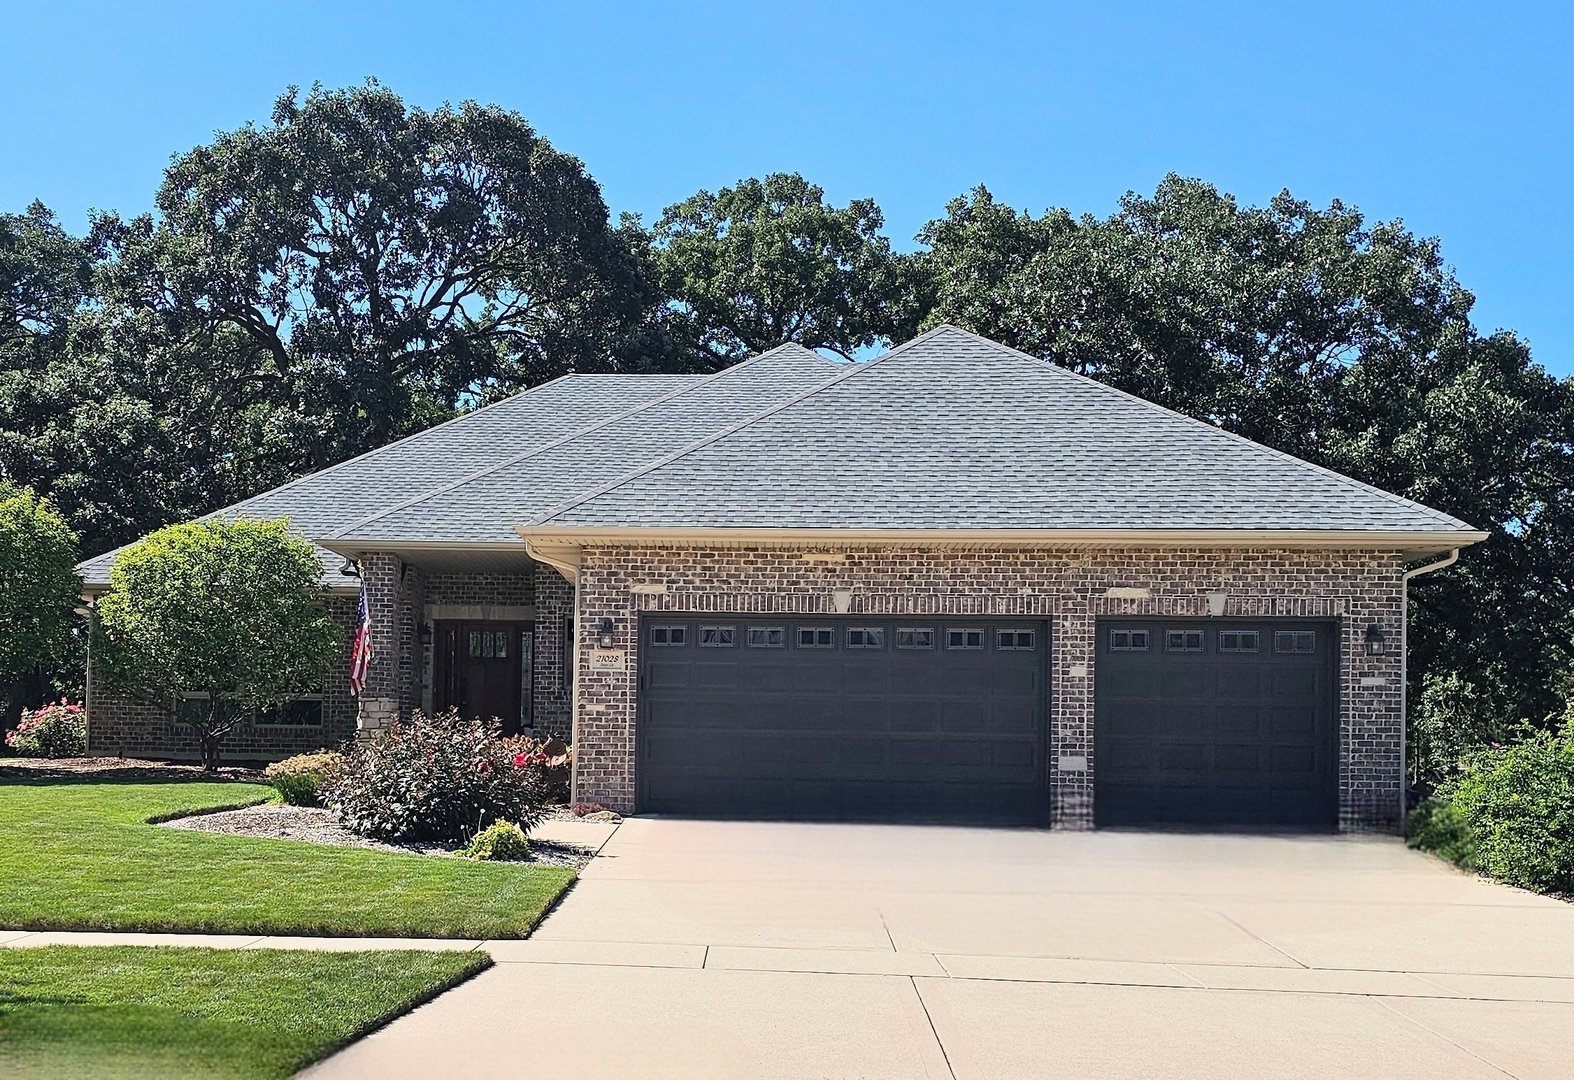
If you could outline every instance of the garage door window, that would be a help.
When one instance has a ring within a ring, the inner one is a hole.
[[[933,649],[935,632],[933,628],[910,628],[897,627],[895,643],[897,649]]]
[[[884,628],[852,627],[847,630],[846,642],[848,648],[857,649],[884,649]]]
[[[1219,635],[1219,649],[1221,653],[1257,653],[1259,648],[1259,635],[1257,631],[1251,630],[1220,630]]]
[[[1114,652],[1146,652],[1149,648],[1149,630],[1111,629],[1110,634],[1110,650]]]
[[[1000,650],[1017,651],[1032,650],[1035,645],[1035,633],[1030,630],[998,630],[996,648]]]
[[[1315,652],[1315,631],[1274,631],[1274,652],[1284,654],[1309,654]]]
[[[982,650],[984,646],[984,633],[983,629],[959,628],[947,628],[947,649],[962,650]]]
[[[1194,630],[1179,630],[1167,631],[1165,635],[1165,650],[1169,652],[1204,652],[1204,631],[1200,629]]]
[[[730,648],[736,645],[736,626],[706,626],[702,625],[699,629],[699,637],[698,644],[702,647],[713,647]]]
[[[831,627],[799,627],[796,631],[796,644],[798,648],[805,649],[817,648],[824,649],[834,648],[835,636],[835,630]]]
[[[687,644],[687,635],[688,627],[684,625],[659,625],[651,627],[651,645],[656,646],[683,646]]]
[[[749,627],[747,634],[747,643],[750,648],[783,648],[785,644],[785,627]]]

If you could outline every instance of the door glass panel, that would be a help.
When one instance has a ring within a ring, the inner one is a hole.
[[[469,655],[472,657],[480,657],[482,648],[481,641],[481,632],[477,631],[470,631],[468,636],[469,642]]]
[[[494,654],[494,635],[490,632],[481,632],[482,644],[482,658],[491,658]]]
[[[495,633],[495,655],[499,658],[507,658],[508,654],[508,640],[509,634],[505,631],[500,631]]]

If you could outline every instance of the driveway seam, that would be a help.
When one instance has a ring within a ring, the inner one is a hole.
[[[1200,905],[1214,913],[1252,938],[1289,960],[1298,967],[1304,970],[1310,970],[1310,966],[1300,960],[1249,929],[1233,918],[1222,911],[1210,905]]]
[[[932,1017],[914,976],[908,976],[911,985],[923,1011],[931,1032],[940,1051],[951,1079],[956,1080],[956,1073],[949,1059],[949,1055],[935,1025]]]
[[[1371,998],[1379,1007],[1450,1045],[1469,1056],[1515,1080],[1521,1080],[1518,1074],[1511,1072],[1487,1058],[1474,1052],[1426,1024],[1396,1009],[1375,996]]]

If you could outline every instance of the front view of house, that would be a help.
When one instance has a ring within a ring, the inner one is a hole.
[[[1452,517],[1253,443],[953,327],[939,327],[869,362],[840,365],[787,345],[710,376],[571,375],[229,508],[223,516],[283,517],[319,547],[336,608],[348,623],[364,581],[376,658],[359,699],[337,672],[319,695],[255,719],[226,742],[233,757],[274,757],[341,742],[419,708],[500,718],[506,728],[572,736],[576,798],[628,812],[736,817],[1394,831],[1402,818],[1405,582],[1486,536]],[[89,692],[91,752],[195,757],[196,743],[175,717]],[[106,589],[114,552],[81,566],[89,593]]]

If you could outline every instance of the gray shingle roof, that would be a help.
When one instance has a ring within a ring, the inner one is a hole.
[[[1291,530],[1469,532],[1469,526],[1440,512],[1317,467],[955,328],[942,327],[791,400],[571,501],[530,523],[541,526],[809,529]]]
[[[739,418],[780,403],[818,385],[842,368],[806,349],[789,344],[643,403],[640,407],[489,466],[451,484],[400,503],[372,517],[320,537],[339,547],[372,547],[386,541],[518,543],[517,526],[570,499],[734,423]]]
[[[866,364],[834,364],[800,346],[784,346],[711,376],[571,375],[228,508],[214,516],[288,517],[296,531],[318,543],[326,580],[338,581],[339,552],[429,544],[518,546],[521,525],[551,533],[602,529],[1059,530],[1092,532],[1218,530],[1427,534],[1444,546],[1480,538],[1458,519],[1256,444],[953,327],[940,327]],[[103,586],[116,552],[81,565],[89,586]]]

